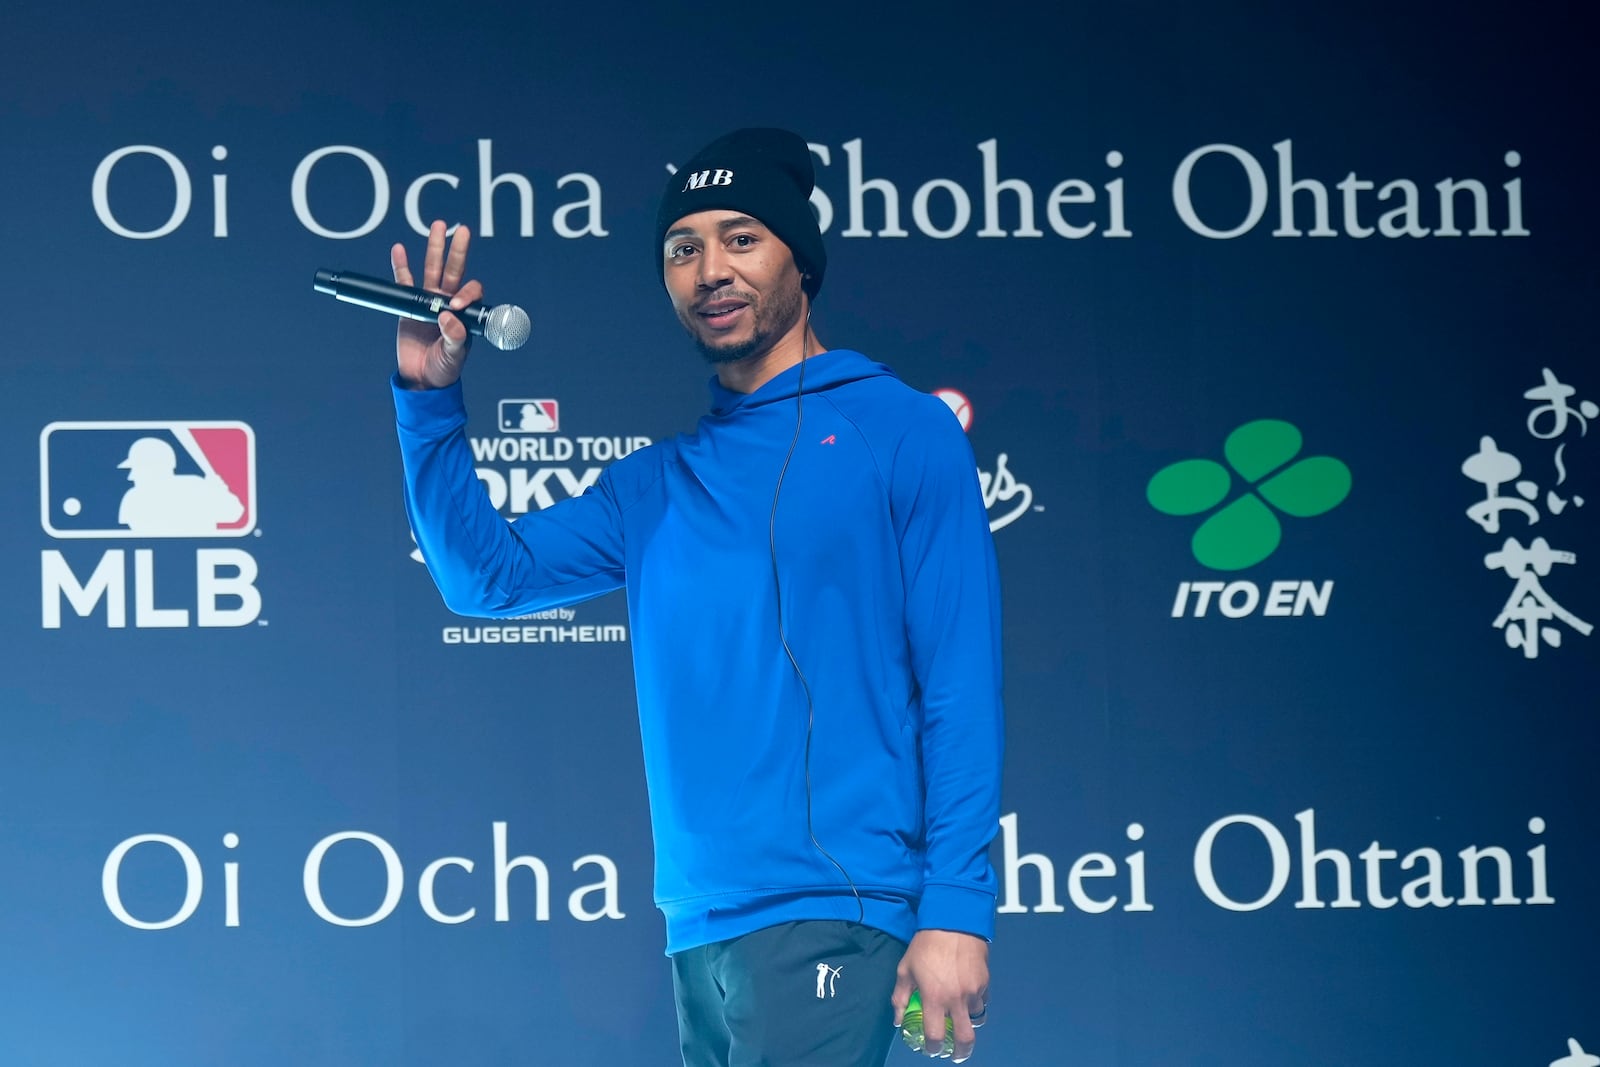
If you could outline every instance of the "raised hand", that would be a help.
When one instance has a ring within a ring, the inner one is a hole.
[[[413,389],[444,388],[458,380],[470,345],[470,334],[459,318],[447,311],[440,313],[437,324],[401,319],[397,334],[397,361],[399,377]],[[421,280],[414,280],[403,245],[396,243],[391,250],[391,266],[396,283],[421,288],[451,297],[450,308],[460,308],[482,299],[483,287],[475,279],[462,284],[471,233],[465,225],[458,226],[446,245],[447,226],[438,219],[430,227]]]

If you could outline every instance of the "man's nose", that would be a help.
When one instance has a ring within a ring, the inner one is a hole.
[[[697,283],[701,288],[708,289],[718,288],[731,282],[731,261],[726,252],[716,245],[708,245],[699,258]]]

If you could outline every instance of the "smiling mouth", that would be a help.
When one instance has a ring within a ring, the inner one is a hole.
[[[748,303],[737,301],[711,303],[696,310],[697,315],[712,328],[727,328],[737,320],[739,313],[748,307]]]

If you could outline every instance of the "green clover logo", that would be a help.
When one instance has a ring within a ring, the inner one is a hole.
[[[1223,445],[1229,467],[1246,483],[1246,490],[1207,518],[1194,533],[1191,544],[1196,561],[1211,569],[1226,571],[1242,570],[1265,560],[1281,544],[1282,528],[1275,510],[1299,518],[1314,517],[1335,508],[1348,496],[1352,482],[1350,470],[1342,461],[1325,455],[1296,459],[1304,442],[1299,429],[1287,422],[1271,419],[1248,422],[1231,432]],[[1197,458],[1176,462],[1158,471],[1147,485],[1147,499],[1158,511],[1175,516],[1196,515],[1214,508],[1229,496],[1233,480],[1228,468],[1212,460]]]

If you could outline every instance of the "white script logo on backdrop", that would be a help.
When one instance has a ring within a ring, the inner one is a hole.
[[[1009,456],[1003,452],[997,455],[993,470],[986,470],[980,465],[978,472],[983,500],[988,513],[991,533],[1009,525],[1029,511],[1044,511],[1043,505],[1033,506],[1033,491],[1028,484],[1017,479],[1008,466]],[[965,394],[953,388],[942,388],[933,391],[933,395],[944,401],[958,419],[964,432],[969,432],[973,424],[973,410],[971,402]]]

